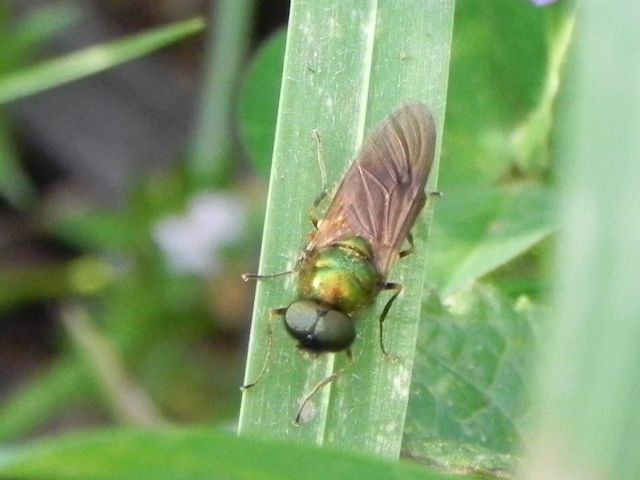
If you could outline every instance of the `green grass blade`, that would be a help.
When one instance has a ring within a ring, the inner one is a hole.
[[[351,2],[298,0],[292,3],[260,270],[265,273],[290,269],[305,243],[305,233],[310,231],[308,209],[321,188],[313,131],[320,133],[330,186],[336,185],[367,132],[402,103],[419,99],[430,106],[442,131],[453,14],[453,0],[416,0]],[[383,357],[378,346],[377,319],[387,298],[383,293],[375,307],[359,319],[359,334],[354,351],[356,362],[343,377],[315,395],[306,416],[309,421],[298,428],[291,425],[301,398],[319,381],[334,370],[334,359],[331,354],[309,359],[300,354],[279,323],[274,325],[273,349],[267,374],[263,381],[244,395],[239,428],[242,433],[293,437],[393,457],[399,455],[422,295],[426,228],[429,215],[424,214],[416,227],[417,252],[393,269],[390,279],[404,284],[405,288],[386,321],[386,345],[403,360],[395,365]],[[295,296],[294,278],[264,281],[258,285],[246,381],[256,378],[266,355],[266,335],[269,309],[289,304]],[[430,188],[435,188],[437,166],[432,174]],[[341,354],[337,359],[341,367],[346,365]]]
[[[576,51],[570,94],[563,125],[565,137],[560,137],[560,180],[563,193],[560,212],[561,235],[558,243],[556,304],[550,324],[553,328],[548,346],[541,357],[545,359],[540,375],[538,435],[527,479],[568,478],[640,478],[640,400],[640,294],[640,264],[637,253],[640,242],[638,214],[640,202],[640,136],[638,131],[640,108],[637,98],[640,58],[637,47],[640,37],[637,20],[640,16],[640,3],[623,1],[615,6],[595,0],[587,0],[578,4],[576,24]]]
[[[205,23],[200,17],[156,29],[106,44],[88,48],[59,58],[41,63],[0,77],[0,105],[26,97],[106,70],[120,64],[145,55],[188,36],[193,35],[203,30]]]

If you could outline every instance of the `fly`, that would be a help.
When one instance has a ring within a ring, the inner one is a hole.
[[[436,139],[435,122],[428,108],[423,103],[413,103],[402,107],[381,123],[365,141],[338,188],[323,218],[319,218],[314,211],[326,194],[326,189],[314,203],[311,218],[315,230],[292,271],[269,275],[244,274],[244,280],[270,278],[291,273],[297,274],[297,299],[287,307],[273,309],[270,316],[283,318],[286,331],[298,342],[299,348],[314,353],[345,351],[348,357],[352,358],[351,347],[356,337],[356,318],[361,311],[372,305],[381,291],[393,291],[379,318],[380,349],[388,357],[383,340],[383,322],[402,288],[400,284],[387,281],[388,274],[394,262],[414,251],[414,245],[410,231],[426,202],[425,188],[433,163]],[[342,372],[337,372],[320,382],[303,401],[294,423],[299,423],[302,408],[313,394]],[[265,364],[257,379],[242,388],[247,389],[258,383],[266,368]],[[409,249],[401,250],[405,240],[409,245]]]

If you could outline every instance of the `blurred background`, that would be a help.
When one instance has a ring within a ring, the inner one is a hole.
[[[217,84],[220,74],[215,57],[230,48],[238,63],[231,66],[233,98],[237,99],[248,65],[262,41],[286,24],[288,12],[287,0],[246,1],[241,43],[235,38],[219,40],[230,18],[214,0],[4,1],[0,2],[0,74],[10,74],[30,65],[122,39],[168,24],[199,16],[207,18],[207,30],[174,42],[168,47],[102,73],[0,105],[0,441],[75,427],[115,422],[150,424],[172,421],[236,421],[254,286],[241,281],[240,274],[257,267],[267,176],[258,176],[246,148],[240,148],[236,101],[203,107],[203,93]],[[211,124],[211,110],[227,113],[223,148],[211,138],[198,138],[199,129]],[[210,164],[225,165],[214,173],[194,172],[192,159],[204,150]],[[275,115],[277,90],[269,108],[258,109],[267,115]]]
[[[256,270],[280,87],[288,0],[0,0],[0,445],[49,434],[102,425],[214,424],[233,429],[237,418],[254,285],[242,283],[240,273]],[[582,449],[579,463],[607,465],[579,477],[600,478],[603,472],[623,472],[607,478],[638,478],[637,402],[637,272],[629,254],[636,246],[638,164],[628,156],[637,151],[633,80],[637,78],[636,2],[579,2],[583,17],[575,54],[573,0],[516,0],[497,2],[461,0],[456,5],[444,135],[437,188],[446,194],[438,201],[426,246],[428,262],[422,318],[401,454],[421,463],[508,478],[534,423],[551,425],[533,444],[541,452],[538,478],[553,478],[549,465],[568,477],[561,436]],[[569,231],[554,257],[552,237],[559,225]],[[531,376],[540,358],[548,362],[536,383]],[[146,445],[128,452],[135,463]],[[549,341],[549,329],[558,329],[557,341]],[[573,79],[564,73],[574,63]],[[548,298],[558,291],[555,308]],[[555,142],[566,150],[556,156]]]
[[[90,426],[117,424],[148,426],[173,423],[236,425],[254,286],[241,281],[242,272],[255,271],[258,260],[278,102],[289,2],[284,0],[150,1],[14,1],[0,2],[0,443]],[[526,385],[537,346],[541,307],[548,289],[549,236],[555,227],[551,143],[553,115],[573,22],[566,1],[544,9],[527,0],[495,3],[464,1],[456,5],[447,109],[438,187],[446,194],[438,202],[428,242],[427,295],[415,369],[404,444],[410,457],[445,458],[443,441],[455,446],[462,439],[481,457],[507,465],[521,440],[520,429],[528,407]],[[483,389],[494,407],[486,413],[475,382],[479,367],[486,368]],[[442,384],[451,385],[451,393],[429,396]]]

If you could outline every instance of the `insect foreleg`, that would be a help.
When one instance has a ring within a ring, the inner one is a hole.
[[[274,319],[275,318],[284,316],[287,310],[286,308],[280,308],[276,309],[271,309],[269,319],[267,330],[267,353],[262,367],[257,377],[254,381],[244,385],[241,388],[241,390],[245,391],[253,387],[261,380],[265,373],[267,369],[267,365],[271,354],[272,340],[272,329],[271,325]]]
[[[260,274],[246,273],[242,274],[242,279],[246,282],[250,280],[261,280],[274,278],[291,274],[296,270],[290,270],[273,274],[266,274],[262,275]]]
[[[291,270],[289,270],[272,274],[260,274],[246,273],[242,274],[242,279],[246,282],[250,280],[262,280],[275,278],[288,275],[297,272],[305,258],[306,252],[305,250],[297,259],[296,262]]]

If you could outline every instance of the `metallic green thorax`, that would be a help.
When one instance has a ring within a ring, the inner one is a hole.
[[[315,300],[334,307],[347,314],[357,311],[372,304],[381,287],[382,280],[373,263],[373,253],[370,243],[360,237],[354,236],[326,248],[314,251],[304,260],[298,273],[299,277],[298,287],[300,296],[304,299]]]

